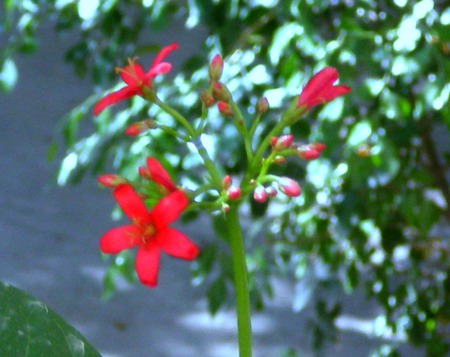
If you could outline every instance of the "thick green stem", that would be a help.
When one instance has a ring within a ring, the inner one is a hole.
[[[239,357],[252,357],[252,341],[251,318],[250,299],[249,294],[247,268],[246,265],[244,244],[241,225],[239,220],[238,205],[232,204],[226,214],[226,221],[232,254],[236,299],[236,305],[238,329],[239,353]]]

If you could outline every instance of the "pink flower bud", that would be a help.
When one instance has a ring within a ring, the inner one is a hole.
[[[253,197],[255,200],[256,201],[260,203],[264,203],[267,199],[267,193],[264,187],[262,186],[257,186],[253,192]]]
[[[264,97],[260,99],[257,104],[257,108],[256,108],[258,113],[261,114],[262,114],[266,113],[269,109],[269,105],[268,101],[266,97]]]
[[[272,137],[270,143],[271,141],[272,149],[275,151],[279,151],[287,149],[291,147],[294,138],[293,135],[289,134],[290,135],[283,135],[279,137]]]
[[[225,189],[231,188],[230,187],[232,183],[232,179],[231,176],[227,175],[222,179],[222,187]]]
[[[232,97],[230,92],[228,90],[225,85],[219,82],[215,82],[212,87],[212,94],[214,98],[215,99],[221,101],[227,102],[231,101]]]
[[[238,200],[241,196],[241,191],[240,187],[234,186],[230,186],[227,191],[227,193],[228,197],[232,200]]]
[[[265,191],[269,197],[275,197],[277,195],[277,191],[274,187],[270,186],[266,188],[265,187]]]
[[[322,143],[316,142],[315,142],[311,144],[312,147],[321,153],[323,151],[326,149],[326,145]]]
[[[97,180],[99,183],[106,187],[111,188],[113,189],[122,184],[124,184],[128,182],[126,179],[120,176],[113,174],[105,174],[98,177]]]
[[[223,60],[220,54],[216,54],[218,55],[215,55],[210,64],[209,69],[209,76],[211,80],[211,81],[216,82],[219,80],[222,74],[223,68]]]
[[[285,177],[281,177],[277,182],[280,190],[281,191],[288,196],[293,197],[299,196],[301,193],[301,189],[297,182],[289,178]]]
[[[232,117],[233,115],[233,111],[231,107],[225,102],[221,101],[220,100],[217,104],[218,109],[221,114],[227,117]]]
[[[313,160],[319,157],[321,152],[310,145],[306,145],[308,146],[305,146],[298,148],[298,156],[304,159],[309,160]]]

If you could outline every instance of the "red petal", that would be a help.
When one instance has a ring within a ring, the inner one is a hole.
[[[151,214],[147,209],[144,203],[140,198],[133,188],[133,187],[127,184],[122,184],[117,187],[113,192],[115,198],[121,208],[125,214],[129,219],[133,221],[137,221],[141,223],[151,223]]]
[[[166,228],[165,230],[159,231],[155,237],[157,241],[158,246],[168,254],[177,258],[188,260],[192,260],[196,258],[199,253],[199,250],[197,246],[187,238],[184,234],[177,230],[170,228]]]
[[[177,43],[173,43],[161,49],[155,58],[149,70],[149,72],[153,70],[152,69],[159,65],[162,61],[168,54],[174,50],[178,49],[178,47],[179,47]]]
[[[151,287],[155,287],[158,282],[159,260],[159,250],[155,243],[154,245],[148,245],[146,248],[140,247],[137,253],[135,264],[136,271],[141,282],[145,285]]]
[[[299,107],[305,104],[311,107],[311,102],[316,100],[316,97],[320,94],[323,89],[332,85],[338,78],[338,73],[336,69],[331,67],[326,67],[313,76],[308,82],[299,97],[299,101],[297,106]]]
[[[112,254],[117,254],[123,250],[131,248],[137,245],[140,241],[141,232],[136,226],[132,225],[128,225],[111,229],[103,235],[100,239],[100,248],[103,253]]]
[[[152,67],[146,74],[146,79],[153,78],[160,74],[165,74],[171,71],[172,66],[171,64],[166,62],[164,62]]]
[[[143,84],[141,83],[145,76],[143,68],[138,64],[131,62],[133,63],[131,63],[120,70],[120,75],[122,79],[128,86],[133,87],[139,87]]]
[[[157,231],[164,230],[169,224],[177,219],[185,208],[188,206],[189,202],[184,192],[180,190],[176,190],[163,198],[155,205],[151,213],[153,222]]]
[[[105,97],[104,97],[95,105],[94,110],[94,115],[99,115],[105,108],[118,102],[139,94],[136,90],[136,89],[129,87],[124,87],[124,88],[106,95]]]
[[[159,162],[159,161],[151,157],[147,157],[147,167],[150,174],[152,180],[156,183],[166,188],[167,190],[172,191],[176,190],[176,187],[173,182],[168,173],[164,168]]]

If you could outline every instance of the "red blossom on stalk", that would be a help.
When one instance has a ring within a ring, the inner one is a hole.
[[[298,183],[291,179],[287,177],[280,177],[277,183],[281,192],[290,197],[296,197],[300,195],[302,191]]]
[[[303,107],[308,110],[315,106],[328,102],[351,91],[350,87],[343,85],[333,85],[338,79],[339,75],[336,69],[331,67],[326,67],[314,75],[308,82],[299,96],[297,106],[297,108]]]
[[[196,258],[199,252],[198,247],[179,231],[168,226],[176,220],[188,205],[188,200],[183,191],[177,190],[164,197],[149,211],[138,195],[130,185],[124,184],[119,186],[113,191],[114,197],[125,214],[132,222],[132,224],[114,228],[105,233],[100,240],[100,248],[103,253],[116,254],[126,249],[138,247],[135,264],[136,271],[141,282],[150,287],[155,287],[158,282],[158,275],[161,250],[174,257],[186,260],[192,260]]]
[[[173,182],[169,174],[164,168],[159,161],[152,157],[148,157],[146,161],[148,167],[139,167],[139,172],[140,176],[144,178],[152,181],[156,183],[161,188],[168,193],[178,190],[177,186]]]
[[[154,78],[158,75],[168,73],[171,69],[171,64],[167,62],[163,62],[163,59],[172,51],[178,48],[178,44],[176,42],[161,49],[154,60],[148,71],[144,72],[143,68],[139,64],[135,63],[133,59],[129,59],[129,64],[122,68],[116,68],[116,70],[120,75],[126,86],[114,92],[108,94],[99,101],[94,108],[94,115],[98,115],[107,107],[134,96],[136,95],[143,96],[144,94],[144,90],[151,90]]]

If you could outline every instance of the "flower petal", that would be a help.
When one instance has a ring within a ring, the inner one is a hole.
[[[168,254],[177,258],[188,260],[192,260],[196,258],[199,253],[199,250],[197,246],[187,238],[184,234],[177,230],[170,228],[166,228],[165,230],[159,231],[155,237],[157,241],[158,246]]]
[[[134,88],[129,87],[125,87],[119,90],[108,94],[104,97],[95,105],[94,110],[94,115],[99,115],[105,108],[118,102],[129,98],[140,93]]]
[[[117,254],[123,250],[131,248],[137,245],[140,241],[140,237],[141,233],[137,226],[131,225],[124,226],[113,228],[104,234],[100,239],[100,248],[103,253],[110,254]]]
[[[326,67],[320,71],[313,76],[307,83],[299,97],[299,101],[297,107],[307,104],[309,108],[311,101],[314,101],[316,96],[320,95],[321,91],[325,88],[331,86],[338,78],[338,73],[336,69],[331,67]]]
[[[167,190],[172,191],[176,190],[176,187],[173,182],[169,174],[160,163],[159,161],[152,157],[147,157],[147,165],[148,171],[152,180],[156,183],[166,188]]]
[[[153,223],[157,231],[164,230],[169,224],[177,219],[185,208],[188,206],[189,202],[184,192],[180,190],[176,190],[171,193],[160,200],[154,207],[151,213]]]
[[[137,253],[135,264],[136,271],[139,278],[142,283],[150,287],[155,287],[158,282],[159,263],[160,257],[159,250],[156,244],[151,245],[147,245],[145,249],[144,247],[140,247]]]
[[[171,71],[172,66],[171,64],[166,62],[163,62],[151,68],[146,74],[146,79],[152,79],[158,75],[161,74],[165,74]]]
[[[138,64],[131,61],[130,64],[121,69],[119,69],[121,78],[128,86],[133,87],[140,87],[142,83],[140,83],[144,78],[145,76],[143,68]]]
[[[127,184],[122,184],[117,187],[113,192],[114,197],[125,214],[129,219],[133,221],[137,221],[140,223],[151,223],[151,215],[144,203],[134,190],[133,187]]]
[[[178,49],[178,47],[179,47],[177,43],[173,43],[161,49],[155,58],[149,70],[149,72],[153,70],[154,68],[158,66],[167,55],[174,50]]]

